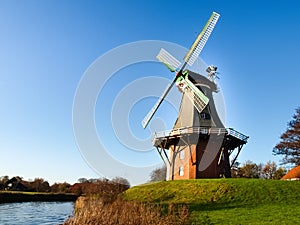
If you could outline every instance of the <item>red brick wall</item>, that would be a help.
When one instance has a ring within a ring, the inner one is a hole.
[[[173,160],[173,164],[171,166],[169,173],[169,179],[172,180],[172,173],[174,172],[173,176],[174,180],[191,179],[195,179],[196,177],[196,163],[195,165],[196,159],[196,145],[193,145],[189,148],[188,146],[184,148],[183,146],[177,147],[176,146],[176,151],[177,153],[174,161],[173,157],[174,155],[174,147],[170,148],[171,153],[170,156],[171,161]],[[183,175],[180,175],[180,167],[183,167]],[[183,158],[181,158],[181,154],[185,154]],[[185,153],[180,153],[180,152],[184,152]]]

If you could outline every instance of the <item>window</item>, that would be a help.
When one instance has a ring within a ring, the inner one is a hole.
[[[208,113],[201,113],[200,115],[200,119],[210,120],[211,118],[210,114]]]
[[[208,129],[206,128],[201,127],[200,129],[200,133],[203,134],[208,134]]]
[[[179,168],[179,176],[183,176],[184,174],[184,168],[185,167],[181,166]]]
[[[201,113],[200,116],[201,119],[205,119],[206,118],[206,114],[205,113]]]
[[[179,158],[182,159],[184,159],[185,153],[184,149],[183,151],[182,149],[179,154]]]

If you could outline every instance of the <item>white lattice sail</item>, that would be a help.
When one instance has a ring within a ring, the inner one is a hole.
[[[191,47],[189,51],[186,55],[184,59],[184,60],[188,65],[192,66],[195,61],[196,61],[198,57],[205,45],[215,26],[218,20],[220,15],[218,13],[214,12],[213,12],[211,16],[203,29],[200,33]]]
[[[168,52],[164,49],[162,47],[159,53],[156,57],[156,58],[164,64],[173,72],[175,72],[177,68],[181,65],[181,62],[174,57]]]

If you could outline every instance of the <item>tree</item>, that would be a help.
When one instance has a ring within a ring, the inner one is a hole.
[[[150,177],[150,181],[161,181],[166,180],[166,174],[167,170],[166,166],[162,166],[162,167],[156,169],[151,172]]]
[[[238,168],[237,175],[237,177],[246,178],[260,178],[261,174],[262,166],[261,164],[258,165],[249,160],[242,166],[243,167]]]
[[[262,177],[266,179],[271,179],[278,180],[282,178],[286,173],[286,169],[282,167],[279,167],[277,170],[277,166],[275,162],[268,161],[266,165],[265,164],[262,170]]]
[[[5,175],[5,176],[0,177],[0,182],[5,183],[9,180],[9,176]]]
[[[65,182],[63,183],[53,183],[55,184],[51,185],[50,190],[51,192],[58,193],[68,193],[71,191],[69,190],[71,186],[69,183]]]
[[[277,180],[281,179],[287,172],[287,170],[285,168],[281,167],[279,167],[276,171],[274,175],[274,179]]]
[[[276,171],[277,171],[277,166],[275,162],[268,161],[266,165],[264,166],[262,170],[262,174],[263,178],[268,179],[274,179]]]
[[[39,192],[46,192],[50,191],[50,187],[49,183],[42,178],[35,178],[34,181],[30,182],[29,181],[30,186],[34,191]]]
[[[85,178],[79,178],[78,181],[78,183],[87,183],[89,181]]]
[[[231,177],[233,178],[237,178],[238,176],[238,171],[240,167],[239,168],[240,164],[238,161],[235,161],[231,168]]]
[[[254,162],[247,160],[242,166],[238,166],[241,164],[236,162],[233,166],[231,170],[232,177],[235,178],[257,178],[280,180],[286,173],[286,169],[282,167],[277,168],[277,166],[275,162],[268,161],[265,165],[261,163],[260,164],[252,163]]]
[[[3,190],[5,187],[7,181],[9,181],[9,176],[4,176],[0,177],[0,190]]]
[[[300,107],[296,109],[296,113],[293,116],[293,118],[288,124],[287,130],[280,136],[281,141],[273,148],[273,154],[276,155],[282,155],[285,157],[281,160],[283,164],[289,164],[300,165]]]
[[[130,183],[126,178],[120,177],[116,176],[118,177],[113,178],[112,181],[114,183],[118,183],[116,184],[123,185],[125,187],[127,187],[127,189],[130,188]]]

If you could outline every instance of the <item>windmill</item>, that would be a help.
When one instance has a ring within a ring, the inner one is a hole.
[[[220,16],[217,12],[213,12],[203,29],[198,36],[185,56],[183,65],[174,57],[164,49],[161,49],[157,57],[171,72],[176,73],[174,80],[168,85],[163,93],[156,103],[142,121],[142,125],[145,129],[157,110],[175,83],[180,91],[183,93],[181,103],[179,115],[172,130],[168,131],[158,132],[154,134],[153,144],[157,149],[158,153],[166,164],[168,169],[167,179],[215,178],[223,176],[230,177],[230,170],[240,152],[243,145],[247,143],[248,137],[238,132],[231,128],[225,128],[217,112],[213,97],[213,92],[217,92],[218,90],[215,80],[218,79],[216,66],[209,66],[206,70],[207,76],[201,75],[189,70],[185,69],[186,65],[192,66],[199,56],[214,28]],[[237,153],[231,163],[229,157],[237,149]],[[169,150],[169,153],[165,152]]]
[[[192,66],[197,59],[206,43],[214,28],[218,20],[220,15],[214,11],[203,29],[200,33],[187,53],[184,58],[184,63],[178,72],[177,68],[182,64],[164,49],[161,49],[157,57],[160,61],[168,67],[171,72],[176,72],[176,76],[173,81],[169,84],[157,102],[149,112],[142,122],[143,127],[146,128],[146,127],[161,104],[171,89],[174,84],[177,83],[177,85],[183,93],[185,93],[190,97],[200,114],[208,103],[209,99],[188,79],[188,73],[184,70],[187,64]]]

